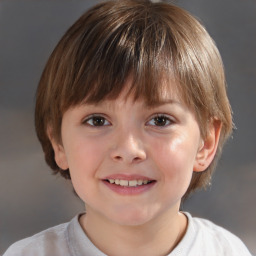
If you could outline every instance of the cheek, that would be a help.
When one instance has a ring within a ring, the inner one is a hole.
[[[157,143],[155,146],[155,151],[157,154],[156,161],[160,170],[164,177],[164,179],[173,182],[176,184],[186,184],[190,181],[193,171],[193,167],[196,155],[197,150],[196,149],[196,144],[185,135],[180,135],[178,136],[174,136]]]
[[[68,161],[71,178],[72,183],[75,190],[78,195],[83,201],[87,201],[88,197],[93,196],[94,193],[96,193],[95,180],[97,177],[97,171],[101,161],[102,150],[101,147],[95,145],[95,143],[91,143],[91,140],[85,139],[81,141],[81,137],[78,143],[73,143],[69,146],[67,154]]]
[[[99,156],[101,155],[102,148],[97,145],[99,144],[95,143],[95,138],[94,140],[88,139],[84,139],[80,136],[79,139],[74,138],[69,144],[66,148],[66,154],[69,167],[71,172],[84,172],[88,173],[88,169],[89,170],[94,167],[92,165],[96,166],[99,160]]]
[[[71,181],[75,190],[78,195],[84,202],[88,201],[88,197],[93,197],[93,194],[97,192],[97,188],[95,186],[95,179],[97,179],[97,171],[101,161],[102,150],[101,147],[96,147],[95,143],[91,143],[89,139],[84,140],[80,138],[80,140],[76,140],[74,139],[72,143],[69,144],[68,150],[66,153],[71,177]]]

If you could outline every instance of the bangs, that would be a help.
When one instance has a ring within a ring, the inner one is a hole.
[[[111,20],[107,19],[102,20],[100,14],[97,21],[89,22],[90,15],[88,15],[77,23],[78,28],[70,28],[81,32],[83,24],[88,24],[84,29],[84,34],[75,40],[80,42],[73,51],[72,57],[75,61],[71,61],[73,72],[71,82],[65,85],[70,87],[64,89],[65,94],[62,106],[64,111],[71,106],[86,102],[87,103],[97,103],[106,99],[116,99],[125,88],[127,80],[132,81],[126,96],[132,95],[134,99],[143,98],[148,105],[156,104],[161,100],[163,92],[167,90],[167,85],[171,80],[174,85],[175,75],[173,61],[173,55],[176,55],[176,47],[168,27],[161,23],[158,18],[148,14],[146,9],[133,12],[133,17],[126,17],[121,11],[114,16]],[[144,19],[141,18],[141,11],[145,12]]]

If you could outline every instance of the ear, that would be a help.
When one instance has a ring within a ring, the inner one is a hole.
[[[220,134],[222,125],[220,121],[215,119],[212,119],[211,124],[209,125],[207,137],[203,140],[202,138],[201,144],[199,147],[194,166],[193,170],[196,172],[201,172],[205,170],[206,170],[213,160],[217,150]]]
[[[63,170],[67,170],[69,168],[65,152],[63,145],[56,140],[53,135],[52,128],[49,126],[47,129],[47,134],[52,146],[54,151],[54,155],[55,161],[59,167],[60,168]]]

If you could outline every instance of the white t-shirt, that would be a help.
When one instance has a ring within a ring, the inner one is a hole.
[[[48,229],[28,238],[22,240],[15,243],[7,250],[3,256],[75,256],[107,256],[97,248],[87,237],[79,223],[79,214],[69,222]],[[249,251],[240,239],[228,231],[218,226],[207,220],[199,218],[193,218],[189,213],[185,213],[188,219],[188,225],[186,233],[182,240],[168,256],[251,256]]]

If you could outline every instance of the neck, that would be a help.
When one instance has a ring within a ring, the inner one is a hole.
[[[92,213],[87,211],[87,213],[80,218],[81,225],[87,235],[96,247],[106,254],[114,256],[117,255],[121,256],[136,255],[166,255],[172,251],[177,245],[185,234],[187,224],[187,220],[185,216],[177,211],[174,213],[168,212],[168,211],[147,223],[142,225],[132,226],[120,225],[109,220],[103,219],[102,216],[98,217],[96,212]]]

